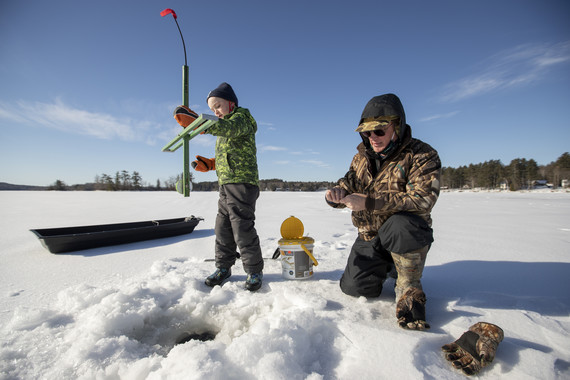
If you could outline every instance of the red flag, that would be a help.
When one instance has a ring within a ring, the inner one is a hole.
[[[177,20],[177,16],[174,10],[168,8],[166,9],[165,9],[160,13],[163,17],[169,14],[172,14],[175,20],[176,18]]]

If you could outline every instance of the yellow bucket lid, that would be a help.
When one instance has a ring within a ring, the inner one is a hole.
[[[284,239],[299,239],[303,237],[304,229],[303,223],[297,218],[292,216],[283,221],[280,229],[281,235]]]

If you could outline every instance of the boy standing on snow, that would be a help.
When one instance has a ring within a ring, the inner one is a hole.
[[[238,100],[231,86],[224,82],[208,94],[207,101],[209,107],[219,119],[217,123],[204,132],[216,136],[215,159],[208,159],[200,156],[192,165],[199,171],[216,170],[220,187],[219,191],[218,212],[215,225],[215,257],[217,270],[205,279],[206,285],[213,287],[221,284],[231,276],[231,268],[240,255],[246,275],[245,288],[251,291],[257,291],[262,285],[263,260],[258,236],[254,226],[256,201],[259,195],[255,134],[257,130],[257,125],[249,110],[238,106]],[[239,248],[239,255],[235,249]]]
[[[392,93],[373,97],[365,106],[357,129],[362,139],[348,171],[339,181],[339,185],[327,191],[325,197],[328,204],[337,208],[349,207],[352,211],[352,222],[358,229],[358,236],[351,250],[346,268],[340,281],[341,291],[352,296],[376,297],[380,295],[383,283],[394,265],[397,272],[396,288],[396,314],[400,327],[421,330],[429,327],[425,320],[425,307],[426,297],[420,282],[427,254],[433,240],[430,214],[439,196],[440,185],[441,163],[437,152],[429,145],[412,137],[411,128],[406,122],[404,110],[399,98]]]

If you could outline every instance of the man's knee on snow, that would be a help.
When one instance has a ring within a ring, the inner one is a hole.
[[[340,279],[340,287],[343,292],[348,295],[358,297],[363,296],[367,298],[371,298],[380,296],[382,289],[382,281],[380,281],[376,278],[371,277],[363,278],[355,278],[348,276],[346,271]]]
[[[345,270],[340,281],[341,290],[346,294],[353,296],[377,297],[381,294],[382,288],[382,284],[386,278],[392,261],[389,252],[376,245],[376,241],[365,241],[360,238],[357,238],[351,249]]]

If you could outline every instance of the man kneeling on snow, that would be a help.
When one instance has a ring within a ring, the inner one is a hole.
[[[340,281],[342,292],[353,296],[376,297],[381,294],[383,283],[394,266],[397,273],[396,287],[396,314],[400,327],[421,330],[429,327],[425,320],[425,309],[426,297],[420,281],[425,263],[427,253],[433,240],[430,213],[438,198],[440,187],[441,163],[437,152],[429,145],[411,137],[411,128],[406,122],[404,110],[399,98],[392,93],[373,97],[365,106],[357,129],[362,139],[348,171],[339,181],[339,185],[327,191],[325,196],[328,204],[337,208],[349,207],[352,211],[352,220],[359,233],[350,253],[345,271]]]

